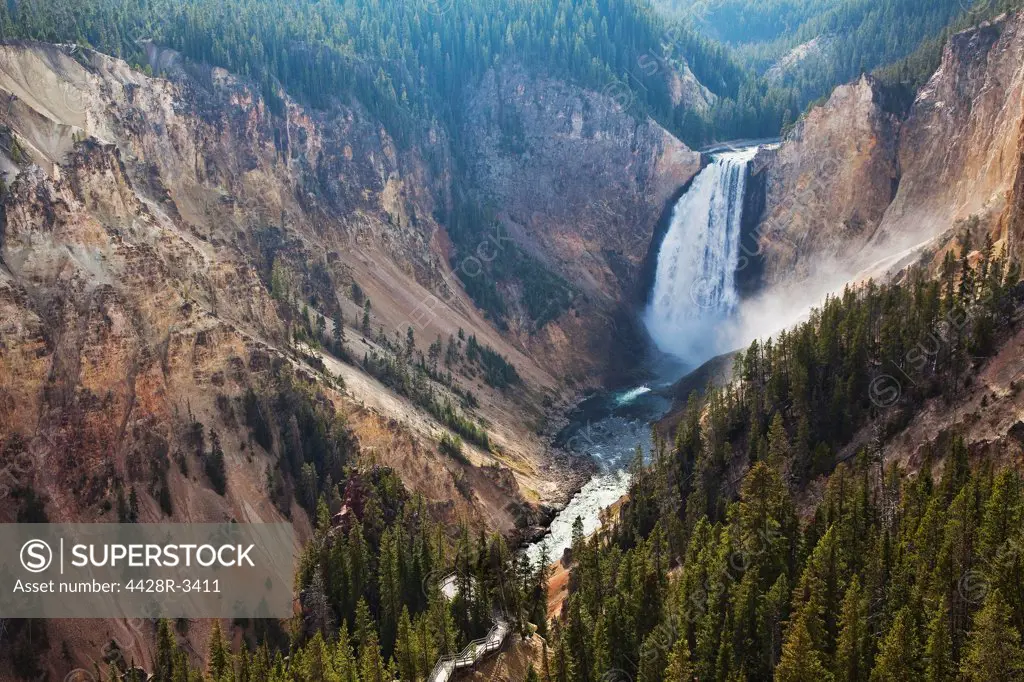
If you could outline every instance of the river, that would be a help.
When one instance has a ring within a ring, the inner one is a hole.
[[[653,446],[650,423],[664,415],[671,405],[669,400],[647,385],[617,392],[598,394],[582,402],[570,416],[570,423],[556,438],[556,445],[582,456],[590,456],[598,466],[598,471],[570,501],[551,523],[548,534],[525,550],[533,563],[540,559],[545,545],[552,561],[559,559],[564,549],[571,545],[572,526],[578,516],[582,521],[585,534],[590,534],[599,527],[601,510],[613,504],[627,492],[630,478],[626,470],[639,444],[648,457]]]
[[[533,563],[546,551],[553,562],[571,545],[572,526],[579,517],[586,535],[599,528],[601,511],[616,502],[629,490],[628,466],[639,444],[648,459],[653,448],[651,425],[671,408],[669,387],[716,354],[730,350],[731,339],[721,331],[729,327],[739,304],[734,278],[739,258],[741,218],[748,167],[757,150],[756,145],[712,154],[712,162],[700,173],[674,207],[671,223],[659,250],[655,278],[648,305],[641,315],[655,347],[648,368],[653,383],[595,395],[582,402],[569,417],[569,425],[557,436],[555,445],[594,460],[599,469],[552,522],[548,534],[525,550]]]

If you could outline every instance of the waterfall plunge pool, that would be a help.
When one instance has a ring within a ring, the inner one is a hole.
[[[672,405],[662,391],[715,355],[728,350],[728,335],[723,333],[740,302],[734,282],[740,255],[741,225],[748,166],[760,147],[751,146],[739,149],[731,148],[713,155],[712,162],[695,177],[688,191],[675,203],[669,228],[659,249],[653,290],[643,318],[649,334],[662,355],[657,356],[648,368],[659,380],[655,390],[646,384],[622,391],[595,395],[582,402],[570,416],[570,424],[557,436],[555,445],[595,460],[599,471],[552,521],[548,534],[524,550],[534,564],[546,551],[551,562],[559,560],[571,543],[572,525],[580,517],[585,535],[599,528],[601,512],[628,492],[630,478],[627,469],[638,445],[648,458],[653,449],[650,424],[665,415]]]

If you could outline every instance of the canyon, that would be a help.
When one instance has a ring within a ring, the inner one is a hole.
[[[608,97],[554,80],[527,78],[520,70],[489,74],[471,100],[469,149],[483,163],[472,191],[499,207],[495,225],[477,225],[480,243],[458,257],[442,219],[452,210],[453,145],[442,128],[430,125],[406,142],[397,141],[358,104],[311,111],[280,92],[283,109],[266,102],[257,87],[225,71],[189,62],[173,51],[148,43],[145,70],[79,46],[27,43],[0,47],[3,222],[0,232],[0,517],[9,522],[41,508],[49,521],[117,521],[130,491],[136,520],[274,522],[288,517],[305,538],[312,531],[298,500],[300,482],[283,497],[274,475],[301,429],[274,421],[276,391],[302,396],[359,443],[360,467],[387,466],[452,530],[461,522],[521,537],[531,533],[582,484],[588,470],[551,446],[549,421],[583,391],[599,387],[621,336],[634,332],[627,305],[648,245],[644,235],[670,196],[700,168],[700,158],[654,122]],[[457,345],[448,383],[429,380],[431,390],[487,432],[489,447],[464,440],[458,458],[442,447],[452,428],[367,370],[367,360],[405,342],[409,329],[415,334],[408,354],[426,354],[435,339]],[[496,251],[515,248],[559,274],[573,291],[572,304],[538,326],[522,304],[523,283],[507,275],[498,284],[509,312],[502,321],[479,309],[465,290]],[[84,629],[71,621],[53,621],[50,636],[79,651],[113,640],[144,653],[150,646],[122,623],[103,622]],[[466,354],[468,340],[506,359],[522,381],[498,389]],[[346,359],[295,334],[308,319],[329,338],[339,316],[346,328]],[[495,112],[503,108],[520,120],[529,154],[503,143]],[[223,453],[226,490],[219,490],[208,472],[208,445]],[[271,424],[262,438],[252,427],[262,420]],[[200,643],[207,635],[198,627],[188,635]]]
[[[420,346],[462,330],[507,357],[525,381],[521,396],[466,379],[482,395],[481,410],[527,491],[506,497],[550,502],[565,493],[536,471],[545,461],[543,440],[535,432],[542,418],[541,397],[556,402],[601,382],[600,373],[614,336],[607,323],[629,291],[645,250],[643,226],[653,221],[667,197],[699,167],[699,157],[649,120],[640,123],[601,95],[513,74],[484,81],[472,116],[487,121],[486,105],[521,106],[530,135],[559,143],[539,146],[529,158],[502,150],[485,123],[472,143],[502,175],[482,176],[480,192],[498,198],[502,222],[481,230],[480,259],[511,244],[544,256],[579,293],[570,312],[536,330],[512,313],[510,329],[501,331],[474,306],[459,284],[476,276],[474,262],[449,262],[449,240],[438,219],[449,203],[450,145],[439,129],[429,129],[417,144],[401,148],[359,108],[314,113],[287,99],[285,115],[276,116],[249,86],[224,71],[188,64],[175,53],[150,46],[152,65],[166,77],[154,79],[102,54],[57,45],[5,46],[0,79],[8,104],[6,117],[8,190],[4,239],[4,432],[20,432],[42,459],[64,452],[68,462],[44,462],[69,473],[96,470],[112,455],[119,475],[143,429],[174,447],[173,421],[187,411],[217,422],[210,386],[233,399],[270,363],[283,363],[312,376],[316,369],[288,352],[288,317],[273,300],[269,279],[274,269],[288,273],[297,300],[329,320],[336,309],[356,328],[361,310],[349,294],[355,286],[372,304],[371,328],[403,334],[413,326]],[[429,443],[442,430],[355,368],[335,366],[347,389],[331,398],[367,420],[364,445],[396,458],[414,442]],[[57,485],[45,493],[71,515],[85,510]],[[370,334],[355,343],[355,358],[375,346]],[[432,496],[452,499],[441,477]],[[562,186],[538,170],[560,168]],[[601,206],[588,201],[594,188],[607,199]],[[516,281],[502,282],[514,302]]]
[[[357,102],[314,111],[280,91],[278,106],[245,79],[149,43],[147,69],[77,46],[30,43],[0,46],[0,170],[4,177],[0,246],[0,519],[17,520],[28,498],[41,500],[50,521],[113,521],[123,491],[132,489],[139,521],[292,521],[305,539],[313,532],[299,501],[277,499],[272,475],[298,431],[270,418],[270,438],[256,437],[249,413],[274,414],[273,393],[282,377],[359,442],[360,468],[391,467],[439,520],[502,532],[517,541],[536,537],[592,471],[553,442],[568,409],[588,392],[620,386],[639,371],[645,274],[655,228],[661,215],[703,192],[698,174],[714,161],[690,149],[630,103],[510,64],[493,68],[471,90],[459,136],[432,122],[398,141]],[[866,74],[802,117],[780,143],[723,168],[744,214],[727,216],[723,242],[707,245],[716,268],[661,292],[660,305],[670,307],[687,293],[713,297],[705,326],[735,315],[740,328],[691,354],[700,361],[791,325],[827,295],[872,278],[897,278],[912,263],[937,272],[946,253],[985,243],[1020,257],[1024,230],[1024,15],[1005,16],[950,38],[939,68],[906,112],[893,110],[880,83]],[[465,438],[457,457],[445,445],[457,430],[370,371],[371,359],[405,346],[408,359],[430,353],[433,340],[456,348],[447,381],[427,379],[430,388],[488,434],[488,447]],[[967,400],[971,451],[995,450],[1020,439],[1020,336],[992,358]],[[508,248],[565,285],[566,301],[538,314],[524,278],[499,272],[495,286],[505,313],[484,310],[469,292],[490,263]],[[887,457],[918,463],[924,443],[947,436],[958,416],[935,400],[886,446]],[[476,226],[479,243],[455,245],[448,218],[467,200],[494,208],[493,222]],[[55,621],[54,636],[77,647],[125,636],[123,623],[89,626]],[[514,366],[520,381],[498,386],[466,351],[470,338]],[[204,475],[205,450],[196,447],[196,430],[224,450],[226,493]],[[347,358],[324,342],[338,319],[344,320]],[[319,340],[297,337],[304,318],[325,331]],[[687,318],[662,334],[675,339]]]

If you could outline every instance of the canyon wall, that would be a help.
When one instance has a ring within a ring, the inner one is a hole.
[[[574,282],[588,295],[610,303],[621,301],[629,292],[650,240],[651,231],[666,201],[700,169],[700,157],[648,118],[636,119],[625,103],[554,80],[532,78],[521,69],[491,70],[468,104],[470,177],[481,196],[493,198],[502,209],[502,218],[534,254]]]
[[[475,197],[496,203],[502,225],[530,255],[572,283],[577,293],[573,314],[533,335],[516,334],[529,349],[542,357],[559,358],[559,370],[591,385],[615,354],[616,334],[629,334],[629,329],[616,327],[617,313],[631,308],[653,229],[666,203],[700,168],[700,157],[646,116],[636,116],[635,104],[547,78],[533,78],[520,68],[509,67],[490,71],[467,103],[465,135],[469,168],[467,175]]]
[[[1007,236],[999,221],[1008,207],[1008,196],[1019,168],[1022,152],[1019,133],[1024,114],[1024,14],[1005,17],[951,37],[944,51],[940,68],[919,93],[901,130],[899,150],[900,184],[897,194],[871,244],[888,249],[908,248],[943,233],[958,221],[976,217],[1001,241]]]
[[[544,519],[542,506],[564,500],[584,473],[552,451],[543,433],[553,405],[600,381],[616,330],[609,323],[633,285],[652,226],[666,198],[696,170],[700,158],[644,117],[620,108],[607,96],[512,70],[473,89],[469,112],[481,122],[468,147],[483,154],[470,192],[501,215],[500,231],[478,226],[487,254],[511,240],[579,292],[570,307],[538,329],[514,325],[504,330],[477,308],[463,287],[470,271],[457,271],[445,216],[453,204],[454,144],[440,125],[416,124],[399,140],[357,102],[314,111],[280,93],[269,103],[253,85],[221,69],[191,64],[172,51],[148,46],[152,77],[108,56],[74,46],[0,45],[0,197],[0,519],[15,520],[38,500],[50,521],[114,521],[131,489],[138,521],[270,521],[291,518],[302,536],[310,531],[298,501],[301,480],[282,498],[279,475],[289,452],[304,450],[297,424],[274,421],[281,400],[303,401],[358,445],[359,466],[393,466],[411,491],[424,497],[432,514],[452,528],[462,521],[511,534],[528,532]],[[408,329],[415,331],[409,355],[424,354],[436,338],[458,344],[448,380],[426,379],[431,391],[487,432],[490,447],[464,441],[461,457],[445,451],[440,442],[451,425],[365,369],[364,359],[404,345]],[[466,353],[469,337],[507,358],[523,381],[513,387],[494,387]],[[339,314],[347,328],[347,360],[296,336],[305,316],[330,337]],[[528,150],[502,144],[493,112],[505,106],[516,114]],[[87,634],[69,623],[54,625],[61,641],[110,638],[119,625],[105,622]],[[227,489],[218,492],[207,468],[210,451],[223,451]],[[513,305],[523,284],[506,274],[500,290]],[[271,424],[263,438],[252,428],[253,414]]]
[[[373,462],[393,465],[452,519],[465,512],[489,526],[506,530],[521,520],[505,506],[558,500],[572,487],[571,478],[539,435],[552,403],[599,382],[614,331],[608,324],[639,271],[648,232],[666,198],[695,171],[700,158],[649,120],[617,107],[610,97],[511,70],[476,87],[468,109],[482,122],[469,148],[485,154],[472,191],[499,211],[505,229],[479,228],[489,248],[510,239],[581,292],[568,310],[539,329],[497,329],[461,288],[466,272],[453,272],[451,243],[443,217],[452,203],[453,145],[439,125],[416,126],[400,143],[356,102],[313,111],[285,96],[269,104],[250,84],[221,69],[190,64],[174,52],[148,46],[155,78],[92,50],[36,44],[0,47],[0,95],[5,99],[0,166],[6,180],[0,275],[0,441],[17,437],[34,460],[13,484],[31,484],[50,501],[55,518],[95,518],[117,484],[146,479],[147,453],[155,438],[171,455],[185,446],[182,432],[195,423],[217,430],[228,458],[229,494],[219,497],[197,476],[170,476],[178,517],[270,517],[265,470],[279,453],[263,451],[231,417],[245,393],[287,370],[303,375],[353,428]],[[294,331],[303,312],[330,320],[340,312],[349,327],[349,351],[356,361],[381,350],[381,339],[415,333],[414,351],[425,353],[431,341],[471,335],[507,358],[524,380],[521,389],[494,389],[475,371],[455,371],[455,387],[476,396],[472,416],[485,425],[500,456],[468,444],[470,468],[439,454],[436,444],[445,426],[353,365],[294,343]],[[501,143],[493,112],[505,106],[515,112],[528,152]],[[143,517],[162,516],[154,496],[143,494]],[[367,333],[359,329],[364,297],[372,302]],[[500,284],[512,301],[520,284],[508,277]],[[345,379],[344,390],[331,385],[332,377]]]
[[[893,197],[898,171],[896,154],[899,126],[896,117],[883,111],[879,102],[878,87],[872,78],[865,76],[854,83],[838,87],[825,104],[812,110],[798,122],[777,150],[763,152],[766,197],[763,218],[756,230],[764,256],[765,285],[770,286],[786,280],[811,277],[821,262],[844,258],[862,248],[872,236]]]
[[[1020,195],[1013,192],[1021,167],[1021,126],[1024,121],[1024,15],[1005,16],[949,38],[939,68],[920,92],[902,121],[886,110],[882,88],[869,76],[837,89],[825,104],[812,110],[787,136],[769,163],[767,207],[758,231],[765,267],[764,283],[769,289],[811,281],[839,281],[859,275],[877,274],[940,253],[956,231],[968,224],[990,234],[997,245],[1007,245]]]

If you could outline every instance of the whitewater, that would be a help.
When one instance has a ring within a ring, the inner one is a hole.
[[[740,302],[734,282],[741,249],[742,214],[748,165],[757,153],[758,146],[714,154],[710,164],[699,173],[674,207],[668,230],[659,249],[653,291],[642,317],[653,341],[662,352],[679,360],[688,371],[729,347],[731,324]],[[638,445],[648,454],[654,449],[649,425],[671,406],[662,393],[646,385],[589,400],[575,412],[563,446],[594,461],[599,471],[555,518],[546,537],[526,549],[527,555],[534,562],[546,552],[549,558],[556,561],[571,544],[573,522],[580,517],[585,535],[599,528],[601,511],[621,498],[629,489],[630,477],[626,470]],[[659,377],[658,387],[670,386],[679,376]]]
[[[748,165],[758,151],[755,147],[719,154],[694,180],[690,188],[675,205],[670,225],[659,251],[654,285],[644,319],[648,332],[659,349],[680,359],[692,368],[721,351],[724,341],[722,330],[735,313],[739,300],[735,285],[735,277],[740,255],[742,219]]]

